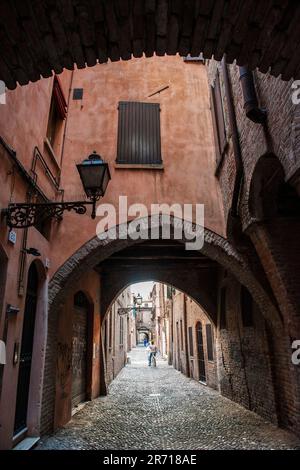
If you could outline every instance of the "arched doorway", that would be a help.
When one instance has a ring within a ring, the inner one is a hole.
[[[19,361],[19,366],[17,394],[14,429],[14,433],[15,435],[26,429],[27,423],[27,417],[30,381],[31,369],[32,363],[33,345],[35,325],[37,301],[38,289],[38,272],[34,262],[30,267],[28,273],[27,290],[24,311],[24,316],[22,334],[21,347]]]
[[[83,292],[80,291],[75,294],[74,299],[73,329],[72,346],[72,409],[80,403],[86,400],[87,396],[87,382],[88,376],[87,366],[88,344],[88,325],[89,303],[87,298]]]
[[[205,361],[204,354],[203,337],[202,326],[201,322],[197,322],[196,327],[197,348],[198,369],[199,373],[199,381],[203,383],[206,383],[206,376]]]

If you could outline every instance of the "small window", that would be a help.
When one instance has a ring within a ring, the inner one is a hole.
[[[252,327],[253,325],[253,299],[248,289],[243,286],[241,288],[241,310],[243,326],[246,327]]]
[[[221,289],[220,298],[220,329],[226,329],[227,325],[226,316],[226,287],[222,287]]]
[[[67,105],[59,80],[56,75],[54,78],[53,88],[48,121],[47,132],[47,138],[53,150],[56,151],[57,147],[58,140],[63,123],[67,113]]]
[[[214,352],[213,343],[214,341],[213,336],[213,332],[212,325],[210,324],[206,324],[206,332],[207,350],[208,361],[213,361],[214,359]]]
[[[82,100],[83,98],[83,88],[74,88],[73,91],[73,100]]]
[[[119,107],[118,136],[117,155],[116,164],[143,165],[162,165],[161,152],[160,119],[160,106],[156,103],[128,102],[120,102]]]
[[[226,147],[227,141],[225,123],[223,105],[221,88],[220,81],[219,73],[217,70],[217,73],[214,84],[211,88],[211,105],[213,124],[214,135],[215,139],[216,153],[216,162],[218,166],[221,161],[224,152]]]
[[[188,329],[189,340],[189,344],[190,356],[193,356],[194,355],[193,340],[193,329],[194,328],[190,327]]]

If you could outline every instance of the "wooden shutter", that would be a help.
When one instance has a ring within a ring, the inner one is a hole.
[[[161,153],[160,118],[160,107],[158,103],[125,102],[121,101],[119,105],[118,136],[117,155],[116,163],[121,164],[162,164]]]
[[[222,97],[221,90],[219,73],[217,72],[216,78],[214,84],[211,88],[211,104],[213,123],[215,140],[216,148],[216,160],[218,164],[225,149],[227,141],[224,115]]]
[[[207,354],[209,362],[214,360],[213,347],[213,333],[211,324],[207,324],[206,327],[206,331],[207,349]]]

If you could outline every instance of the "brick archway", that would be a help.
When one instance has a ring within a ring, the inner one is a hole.
[[[56,348],[56,336],[59,313],[73,285],[78,282],[85,272],[89,271],[104,260],[108,260],[115,253],[120,252],[129,246],[133,247],[138,245],[143,240],[123,240],[118,238],[114,240],[104,240],[94,237],[74,253],[57,271],[49,283],[48,341],[47,348],[47,355],[45,369],[45,379],[43,389],[42,421],[41,425],[42,433],[52,432],[53,426],[55,386]],[[258,273],[253,272],[246,261],[233,247],[229,242],[217,234],[204,228],[204,245],[200,252],[210,259],[215,261],[221,266],[233,274],[241,284],[245,285],[254,298],[269,326],[278,348],[282,352],[283,345],[281,336],[282,328],[282,323],[276,307],[264,287],[259,281]],[[117,236],[125,230],[127,223],[117,227]],[[171,238],[176,221],[172,216],[170,220]],[[158,217],[157,224],[162,227],[162,217]],[[183,239],[180,243],[187,241]],[[144,220],[144,227],[147,221]]]
[[[141,243],[143,240],[124,240],[118,238],[118,234],[122,232],[127,224],[117,226],[117,239],[108,239],[102,240],[96,236],[90,240],[73,254],[58,270],[52,278],[49,284],[49,318],[57,312],[67,295],[69,290],[74,282],[78,281],[85,272],[93,268],[101,262],[107,259],[116,252],[120,251],[130,246]],[[205,228],[204,231],[204,247],[199,251],[209,258],[215,261],[221,266],[233,274],[239,281],[243,285],[249,290],[259,307],[262,313],[273,328],[275,332],[283,325],[277,309],[268,294],[263,285],[258,281],[259,277],[258,273],[253,272],[244,257],[236,251],[234,247],[225,239],[219,235]],[[172,239],[174,231],[174,224],[177,220],[170,216],[170,231]],[[162,218],[160,217],[157,225],[162,228]],[[185,243],[187,241],[184,237],[180,242]],[[149,225],[146,218],[145,226]],[[141,225],[143,225],[142,219],[140,219]]]
[[[52,75],[53,71],[58,74],[62,72],[64,68],[73,69],[75,63],[79,69],[108,61],[129,60],[132,56],[137,57],[159,55],[174,55],[178,53],[183,56],[198,56],[201,52],[206,59],[213,57],[220,61],[225,52],[229,63],[236,59],[239,66],[247,63],[252,70],[257,67],[264,73],[270,69],[272,74],[287,80],[300,77],[299,56],[299,44],[295,46],[294,32],[296,28],[300,5],[291,1],[280,2],[273,0],[266,5],[255,0],[228,2],[219,2],[215,0],[203,2],[193,1],[136,1],[131,2],[115,0],[109,2],[57,1],[21,2],[13,4],[4,0],[0,0],[0,11],[1,38],[0,45],[0,80],[4,81],[9,89],[14,89],[18,83],[23,85]]]

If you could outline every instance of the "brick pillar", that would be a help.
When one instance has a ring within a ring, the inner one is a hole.
[[[300,366],[293,365],[291,361],[292,351],[291,347],[293,340],[300,339],[300,287],[299,283],[300,263],[300,246],[299,242],[300,222],[297,218],[277,218],[275,220],[258,224],[251,227],[249,234],[259,256],[277,302],[283,319],[284,327],[283,331],[277,333],[283,342],[285,350],[286,358],[282,363],[281,367],[286,369],[286,376],[282,378],[285,379],[286,397],[288,397],[287,410],[287,416],[283,421],[288,421],[286,425],[291,428],[298,434],[300,434]],[[282,375],[284,371],[279,372]]]

